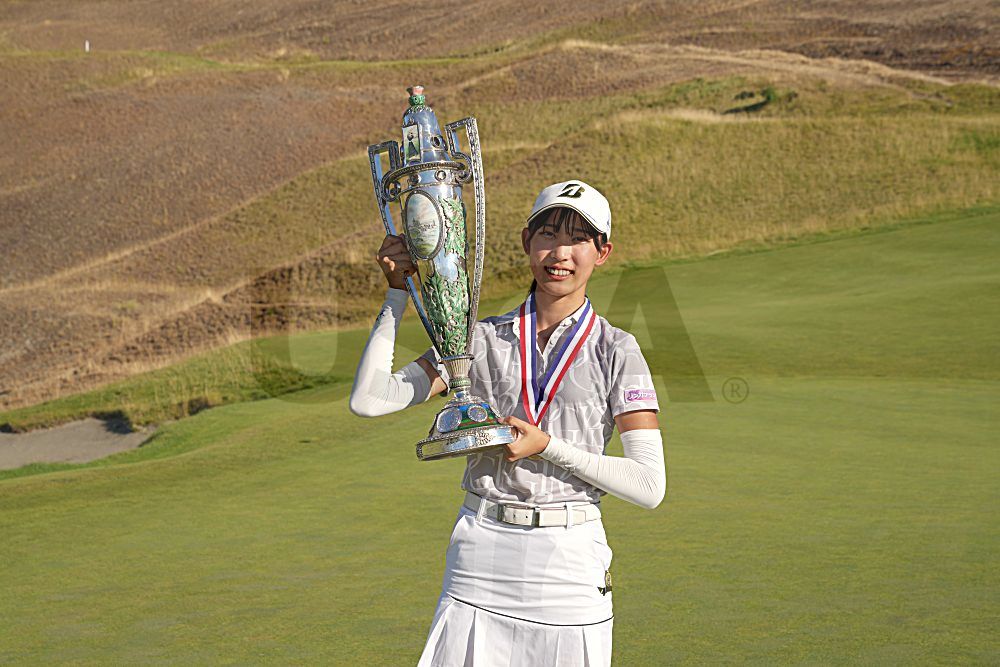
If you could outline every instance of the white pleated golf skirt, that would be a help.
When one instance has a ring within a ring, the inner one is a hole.
[[[601,592],[612,557],[601,519],[570,526],[527,527],[508,524],[477,514],[463,505],[458,514],[447,552],[442,591],[418,667],[464,667],[552,665],[607,667],[611,660],[613,614],[611,591]]]

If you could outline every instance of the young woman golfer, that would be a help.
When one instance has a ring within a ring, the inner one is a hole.
[[[538,196],[521,237],[535,279],[524,302],[510,312],[477,321],[472,344],[471,391],[491,404],[517,432],[516,441],[500,449],[468,456],[462,486],[467,491],[448,546],[442,591],[419,665],[429,667],[473,665],[536,666],[608,666],[611,659],[613,617],[610,569],[612,557],[599,510],[601,494],[610,493],[646,508],[655,508],[665,495],[666,478],[656,396],[648,367],[634,336],[613,326],[594,311],[585,291],[594,268],[605,263],[612,251],[610,206],[604,196],[586,183],[574,180],[546,187]],[[408,300],[404,278],[415,270],[400,236],[387,236],[377,256],[390,287],[360,362],[351,397],[351,410],[362,416],[377,416],[418,404],[448,389],[448,377],[433,348],[395,373],[391,372],[395,335]],[[622,437],[624,458],[603,454],[616,424]]]

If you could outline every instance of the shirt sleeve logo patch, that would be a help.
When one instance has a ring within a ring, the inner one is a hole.
[[[652,389],[629,389],[624,391],[624,397],[625,403],[650,400],[656,400],[656,392]]]

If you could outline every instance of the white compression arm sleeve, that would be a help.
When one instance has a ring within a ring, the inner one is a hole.
[[[388,414],[424,402],[429,398],[431,382],[423,368],[414,360],[393,374],[392,367],[396,335],[409,298],[408,291],[388,287],[387,294],[360,360],[355,376],[349,403],[350,410],[358,416],[373,417]]]
[[[576,476],[618,497],[651,510],[659,505],[666,493],[666,473],[660,429],[634,429],[621,434],[624,457],[612,456],[588,452],[551,435],[548,446],[538,455],[571,472]]]

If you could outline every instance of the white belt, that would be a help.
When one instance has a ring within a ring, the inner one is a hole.
[[[517,525],[538,527],[559,526],[570,526],[601,518],[601,512],[597,503],[580,503],[568,502],[560,506],[535,506],[504,502],[495,502],[481,497],[468,491],[463,504],[471,510],[502,522]]]

